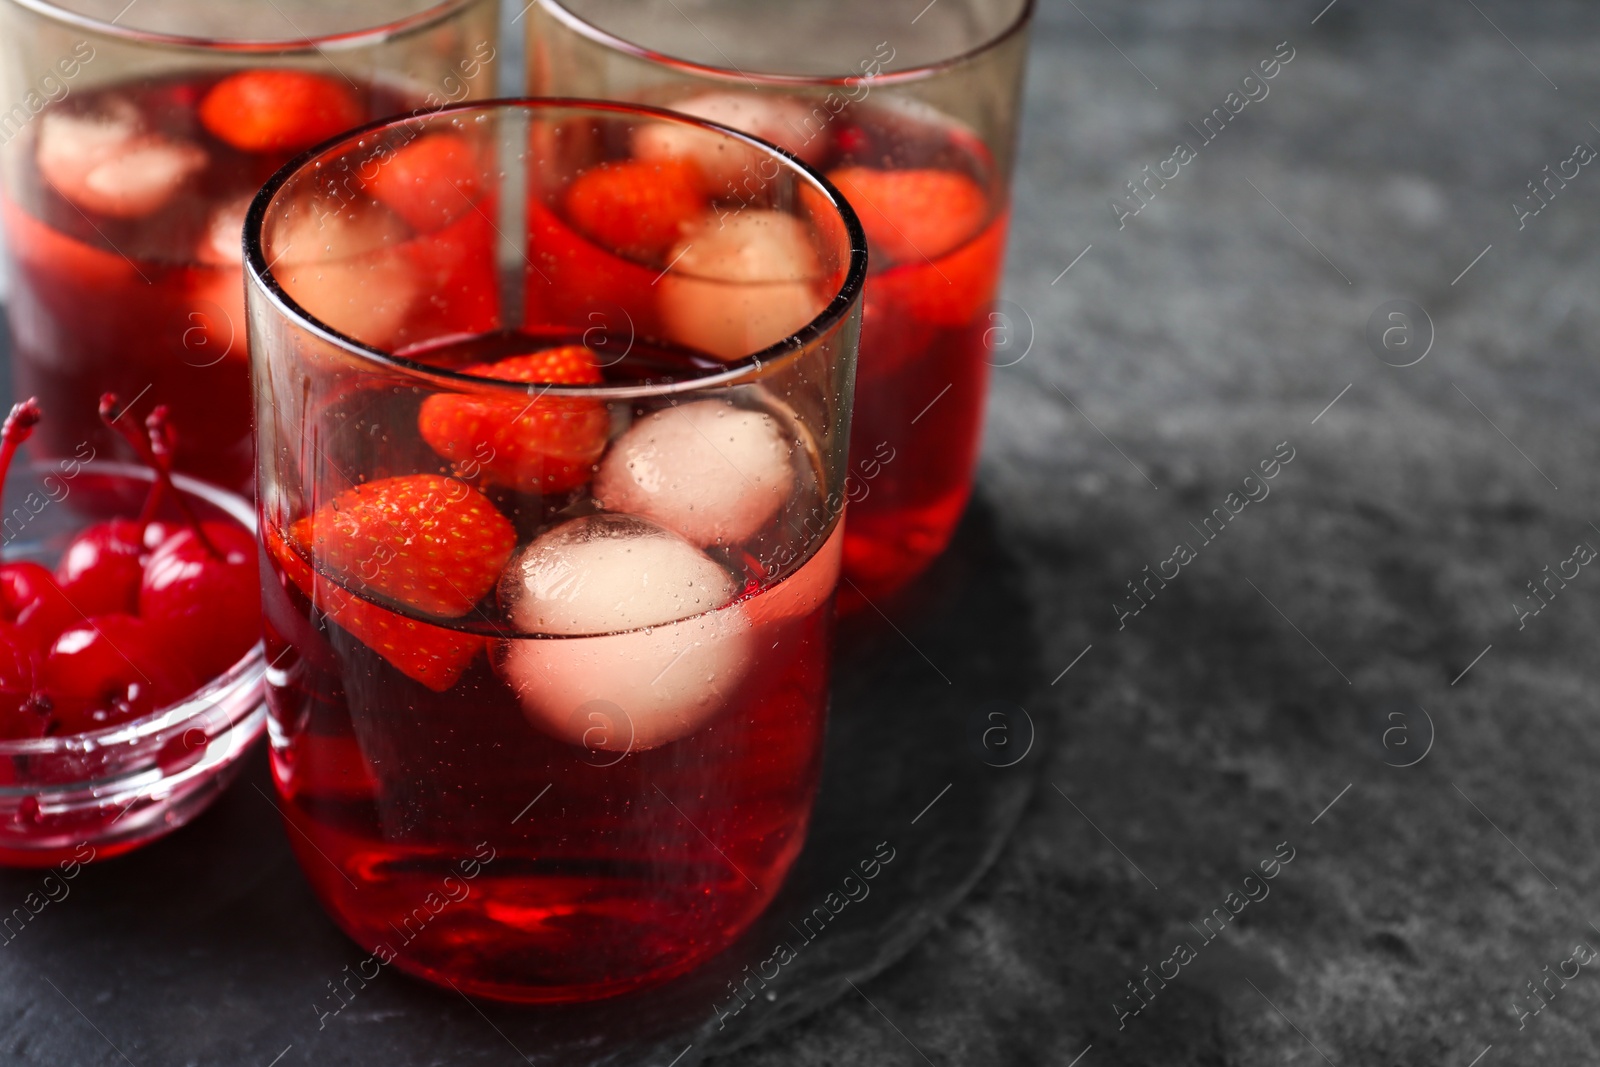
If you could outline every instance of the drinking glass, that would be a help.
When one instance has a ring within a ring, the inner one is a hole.
[[[241,258],[243,214],[259,185],[293,155],[368,120],[492,94],[498,28],[493,0],[368,0],[358,3],[313,3],[308,0],[56,0],[0,0],[0,227],[5,233],[15,394],[39,397],[50,416],[30,446],[47,458],[68,457],[85,444],[113,456],[121,445],[97,420],[97,398],[107,390],[132,399],[138,419],[163,402],[186,431],[176,458],[177,469],[237,491],[248,492],[253,473]]]
[[[254,201],[245,230],[259,468],[258,507],[268,562],[264,600],[272,770],[302,868],[326,908],[372,959],[476,995],[527,1002],[579,1000],[619,993],[676,975],[728,945],[770,902],[802,844],[820,769],[851,406],[866,256],[858,220],[830,185],[802,165],[752,138],[652,108],[549,100],[487,102],[368,126],[280,171]],[[765,176],[760,191],[735,203],[640,151],[664,137],[718,150]],[[384,196],[385,172],[410,156],[434,161],[398,200]],[[664,311],[696,335],[674,343],[636,329]],[[427,272],[442,259],[459,263],[456,282],[440,287]]]
[[[971,492],[995,331],[1008,324],[996,307],[1009,214],[1009,187],[1031,0],[944,0],[890,4],[835,0],[539,0],[528,10],[529,92],[646,102],[734,126],[781,146],[827,174],[857,209],[870,244],[872,271],[867,284],[852,446],[843,597],[857,602],[901,587],[945,549]],[[696,159],[713,185],[736,198],[751,179],[736,162],[703,152]]]

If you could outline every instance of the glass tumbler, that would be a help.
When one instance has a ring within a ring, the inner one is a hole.
[[[772,899],[802,844],[819,775],[846,476],[850,408],[866,257],[858,220],[826,180],[767,145],[672,113],[621,105],[545,100],[489,102],[368,126],[280,171],[256,198],[247,222],[246,261],[259,462],[258,509],[268,561],[264,600],[272,770],[303,870],[328,911],[372,959],[476,995],[526,1002],[576,1001],[619,993],[676,975],[728,945]],[[641,154],[660,138],[681,138],[739,159],[766,178],[748,200],[729,201],[679,169]],[[387,170],[422,150],[434,162],[403,205],[383,198]],[[678,343],[642,333],[662,293],[701,333]],[[552,206],[576,203],[588,238],[552,225]],[[494,239],[462,242],[463,220],[483,219]],[[444,287],[427,272],[440,260],[461,265]],[[435,213],[424,233],[406,213]]]
[[[249,492],[253,474],[241,256],[243,218],[251,198],[272,172],[310,146],[370,120],[492,94],[497,33],[493,0],[367,0],[357,3],[313,3],[308,0],[0,0],[0,227],[5,233],[15,394],[38,396],[51,415],[30,447],[48,458],[70,457],[84,442],[111,457],[121,446],[97,420],[96,401],[107,390],[133,400],[138,419],[163,402],[186,431],[175,462],[180,470],[236,491]]]
[[[987,333],[1006,324],[995,310],[1009,215],[1009,187],[1031,0],[944,0],[890,4],[835,0],[537,0],[527,13],[530,93],[640,101],[728,124],[777,144],[828,175],[861,216],[873,267],[867,284],[848,493],[852,503],[846,536],[844,601],[876,597],[902,586],[946,548],[972,489],[990,364]],[[687,156],[724,195],[736,199],[752,180],[737,160],[664,142],[652,148],[659,157]]]

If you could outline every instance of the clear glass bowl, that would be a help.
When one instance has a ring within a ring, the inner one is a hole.
[[[147,716],[94,732],[22,741],[0,741],[0,866],[50,866],[68,860],[83,862],[122,854],[184,825],[207,807],[233,779],[241,758],[264,732],[264,650],[259,640],[232,668],[180,701]],[[0,531],[5,561],[31,560],[52,568],[68,542],[82,528],[99,520],[136,514],[154,478],[148,469],[116,463],[65,461],[15,466],[7,482]],[[245,498],[178,475],[174,482],[202,520],[227,518],[255,530],[254,508]],[[176,509],[159,517],[177,519]]]

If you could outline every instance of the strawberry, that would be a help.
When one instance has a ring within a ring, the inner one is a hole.
[[[887,266],[935,259],[975,236],[989,215],[989,202],[980,186],[966,175],[951,171],[932,169],[884,170],[849,165],[827,175],[856,210],[873,252],[883,256]]]
[[[641,265],[606,250],[569,226],[536,191],[528,200],[529,258],[532,268],[525,273],[526,321],[552,326],[563,326],[583,331],[598,327],[610,337],[660,336],[663,330],[657,306],[659,269]]]
[[[435,394],[424,401],[419,418],[420,435],[440,456],[453,461],[464,476],[475,468],[483,483],[503,485],[527,493],[560,493],[587,483],[607,443],[611,419],[604,404],[596,400],[555,396],[501,397]],[[598,384],[603,380],[592,353],[584,346],[570,345],[463,368],[463,373],[506,381],[534,383]]]
[[[344,491],[311,515],[295,522],[291,531],[296,542],[336,581],[351,588],[371,592],[427,614],[456,618],[465,615],[494,587],[517,539],[513,527],[480,492],[456,478],[418,474],[376,480]]]
[[[502,321],[494,248],[497,235],[492,219],[494,209],[490,204],[481,211],[465,208],[460,216],[449,224],[406,241],[395,250],[409,260],[423,292],[429,294],[428,299],[414,302],[408,310],[407,334],[428,338],[489,333],[500,328]]]
[[[677,241],[686,225],[697,220],[707,209],[708,199],[699,167],[687,160],[670,158],[652,161],[635,160],[604,163],[577,176],[565,195],[566,216],[580,232],[605,248],[633,258],[659,262]]]
[[[911,262],[868,276],[866,297],[868,308],[863,328],[864,342],[870,328],[867,324],[875,300],[882,303],[885,320],[892,322],[900,318],[922,324],[953,328],[969,326],[991,305],[997,294],[1003,264],[1008,215],[1002,214],[974,239],[933,262]]]
[[[449,132],[426,135],[375,161],[376,175],[362,183],[366,191],[393,210],[417,231],[426,233],[441,229],[472,208],[480,187],[480,168],[474,149],[465,138]]]
[[[486,639],[407,618],[359,598],[336,583],[320,577],[274,526],[267,525],[266,548],[284,574],[321,612],[410,678],[440,693],[452,688],[486,644]]]
[[[222,79],[208,93],[199,106],[200,121],[210,133],[231,146],[246,152],[283,152],[307,148],[361,123],[364,111],[349,89],[329,77],[298,70],[249,70]]]

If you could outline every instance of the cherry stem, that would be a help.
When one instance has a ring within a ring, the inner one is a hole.
[[[158,513],[164,498],[164,483],[158,477],[152,484],[136,521],[142,530],[150,525]]]
[[[154,471],[156,479],[138,520],[144,526],[153,520],[164,494],[172,498],[195,536],[210,555],[219,560],[223,559],[222,554],[206,535],[200,522],[185,496],[173,483],[171,473],[171,459],[175,443],[175,432],[170,425],[168,407],[158,404],[146,421],[147,434],[140,434],[134,425],[122,423],[122,419],[128,412],[119,410],[120,402],[114,393],[105,393],[100,400],[99,413],[102,422],[125,439],[141,460]]]
[[[32,397],[14,405],[0,427],[0,498],[3,498],[5,484],[13,459],[20,445],[27,440],[42,417],[42,410],[36,397]]]

